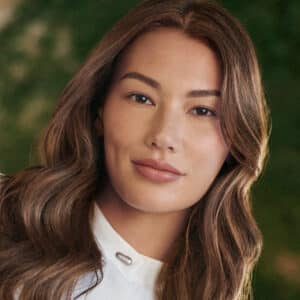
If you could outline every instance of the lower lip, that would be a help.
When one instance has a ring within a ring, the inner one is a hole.
[[[134,164],[135,168],[139,174],[154,182],[160,183],[167,182],[171,182],[179,179],[182,176],[166,171],[161,171],[147,166],[136,164]]]

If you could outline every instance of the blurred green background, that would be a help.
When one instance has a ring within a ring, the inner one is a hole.
[[[271,0],[260,1],[222,0],[223,5],[231,11],[244,25],[248,30],[255,43],[262,71],[268,103],[272,114],[272,127],[270,159],[261,181],[253,187],[253,205],[256,218],[264,236],[263,254],[253,276],[254,299],[265,300],[300,300],[300,194],[298,189],[300,185],[300,170],[299,129],[300,99],[300,55],[300,0],[279,1]],[[103,34],[117,20],[139,1],[75,0],[71,1],[55,0],[22,0],[0,0],[0,172],[11,174],[33,163],[35,158],[35,144],[42,130],[47,124],[62,89],[83,62],[86,56]]]

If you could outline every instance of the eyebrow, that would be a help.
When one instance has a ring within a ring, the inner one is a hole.
[[[130,72],[125,74],[121,77],[119,81],[123,80],[127,78],[136,79],[143,82],[148,85],[155,89],[160,90],[162,89],[160,83],[153,79],[147,76],[137,72]],[[200,89],[198,90],[192,90],[187,93],[187,97],[206,97],[213,96],[220,97],[222,93],[218,90],[212,89]]]

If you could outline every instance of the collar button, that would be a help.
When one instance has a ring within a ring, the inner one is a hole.
[[[132,258],[120,252],[116,252],[115,255],[120,261],[127,265],[131,265],[133,261],[132,262]]]

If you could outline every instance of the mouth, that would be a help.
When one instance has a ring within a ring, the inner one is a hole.
[[[172,172],[164,170],[154,168],[150,166],[140,164],[133,162],[133,164],[137,173],[145,179],[158,183],[163,183],[172,182],[177,180],[181,178],[183,176],[180,174],[176,174]]]
[[[173,166],[165,161],[152,159],[150,158],[146,159],[138,160],[134,160],[133,163],[140,165],[147,166],[156,169],[160,171],[166,171],[172,173],[176,175],[185,175]]]

